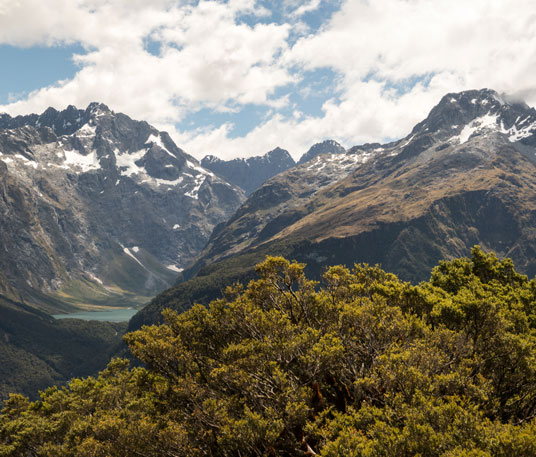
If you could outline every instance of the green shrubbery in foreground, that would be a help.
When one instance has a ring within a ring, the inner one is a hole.
[[[113,360],[98,378],[74,379],[66,388],[51,388],[42,393],[41,400],[32,403],[20,395],[11,396],[0,417],[0,455],[27,456],[263,456],[429,456],[468,457],[536,455],[536,283],[515,272],[512,262],[472,249],[472,258],[443,262],[433,270],[430,281],[413,287],[376,267],[357,266],[351,271],[338,265],[327,270],[320,285],[304,278],[302,265],[271,257],[256,268],[260,278],[246,287],[228,287],[225,299],[213,302],[208,308],[197,306],[183,314],[165,311],[165,325],[145,327],[124,337],[133,354],[145,363],[146,368],[129,369],[127,360]]]

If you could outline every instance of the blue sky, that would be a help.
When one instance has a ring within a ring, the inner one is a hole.
[[[32,91],[53,84],[57,81],[74,77],[78,69],[72,61],[72,54],[83,52],[82,48],[76,45],[51,47],[35,46],[23,48],[3,44],[0,48],[0,60],[3,64],[0,74],[0,105],[26,97]]]
[[[80,108],[95,100],[105,103],[112,109],[149,122],[171,134],[179,146],[199,158],[209,153],[228,158],[262,154],[279,145],[298,157],[314,143],[331,137],[345,146],[404,137],[447,92],[486,87],[513,94],[522,94],[530,105],[536,101],[533,76],[536,65],[536,8],[530,0],[434,0],[273,0],[155,0],[148,2],[141,0],[22,0],[15,2],[0,2],[0,109],[13,115],[44,111],[49,105],[61,109],[72,103]]]

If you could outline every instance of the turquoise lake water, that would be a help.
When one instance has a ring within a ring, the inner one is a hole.
[[[57,314],[52,316],[57,319],[74,318],[85,320],[92,320],[114,322],[124,322],[129,320],[138,310],[134,309],[117,309],[119,310],[101,311],[81,312],[66,314]]]

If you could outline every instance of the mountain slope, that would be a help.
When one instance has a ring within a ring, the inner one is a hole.
[[[252,157],[245,159],[234,159],[229,161],[225,161],[213,156],[207,156],[200,161],[202,166],[222,177],[229,182],[239,187],[245,191],[246,195],[250,194],[262,185],[266,181],[270,178],[286,170],[295,166],[295,162],[287,151],[280,148],[276,148],[262,156]]]
[[[200,259],[185,272],[185,277],[190,277],[203,266],[242,251],[265,241],[287,225],[296,221],[303,215],[299,208],[321,189],[329,186],[345,177],[379,151],[377,145],[367,145],[347,151],[314,155],[312,160],[281,173],[269,180],[250,196],[247,200],[225,224],[216,227],[206,247],[200,255]]]
[[[0,116],[0,243],[4,252],[0,258],[1,292],[15,300],[29,303],[49,311],[82,307],[135,304],[172,284],[178,271],[189,263],[204,246],[214,226],[229,217],[244,199],[242,191],[201,167],[198,162],[175,145],[169,136],[146,123],[135,121],[100,104],[91,104],[85,111],[71,107],[61,112],[50,108],[42,114],[16,117]]]
[[[311,240],[320,241],[330,238],[343,238],[367,231],[385,222],[412,220],[428,211],[433,211],[433,202],[479,191],[487,192],[477,204],[484,205],[485,199],[501,198],[508,213],[533,211],[534,201],[532,197],[536,159],[536,151],[532,146],[536,137],[536,111],[524,105],[509,105],[492,91],[471,91],[466,93],[447,95],[431,113],[426,121],[416,126],[404,144],[357,169],[352,175],[333,186],[320,192],[308,205],[307,216],[278,233],[276,238],[307,236]],[[510,225],[513,216],[508,217],[497,207],[495,216],[473,215],[484,224],[503,222]],[[504,234],[496,237],[502,240]]]
[[[89,322],[70,319],[56,321],[51,317],[28,306],[0,296],[0,380],[0,402],[6,399],[10,392],[20,392],[35,398],[38,391],[55,384],[61,384],[73,377],[92,375],[104,367],[121,342],[121,337],[126,324],[114,324],[93,321]]]
[[[355,262],[381,263],[383,267],[398,274],[404,279],[416,282],[425,279],[430,269],[439,259],[466,255],[470,247],[476,244],[513,258],[523,272],[536,275],[536,148],[536,111],[522,103],[510,103],[493,91],[482,90],[447,95],[404,140],[371,149],[367,158],[349,175],[313,193],[293,206],[289,205],[260,223],[253,215],[259,208],[252,206],[257,194],[269,186],[269,182],[250,197],[227,224],[215,234],[197,262],[197,277],[157,297],[149,307],[132,321],[131,327],[158,319],[159,310],[166,306],[187,307],[193,300],[221,293],[220,283],[249,277],[252,266],[266,254],[280,254],[307,262],[310,273],[318,277],[326,264],[341,263],[351,265]],[[242,231],[247,242],[243,242],[236,227],[237,220],[245,221]],[[267,225],[274,229],[263,237],[261,233]]]

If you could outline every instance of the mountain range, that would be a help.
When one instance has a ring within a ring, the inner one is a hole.
[[[253,266],[267,255],[284,255],[307,263],[310,274],[318,278],[327,264],[377,263],[408,281],[417,282],[425,279],[432,267],[441,259],[465,256],[474,244],[512,258],[524,273],[534,277],[536,270],[536,111],[525,104],[487,89],[447,94],[404,139],[382,145],[376,144],[354,147],[344,152],[321,154],[272,178],[251,195],[225,224],[217,227],[199,258],[183,275],[185,282],[162,293],[131,320],[130,329],[136,328],[143,323],[158,321],[161,308],[187,309],[196,301],[204,302],[221,294],[227,284],[254,278]]]
[[[61,112],[50,108],[40,115],[18,116],[0,115],[0,311],[2,318],[0,325],[0,397],[17,388],[26,393],[98,370],[117,346],[125,326],[53,320],[49,314],[85,309],[97,310],[145,304],[154,297],[129,323],[129,330],[160,321],[163,308],[183,310],[221,296],[228,285],[255,278],[254,266],[268,255],[283,255],[307,264],[307,274],[318,280],[328,264],[375,263],[413,283],[424,280],[438,260],[466,256],[473,244],[511,258],[524,274],[536,275],[536,111],[520,101],[485,89],[447,94],[405,138],[384,144],[374,143],[345,148],[331,139],[312,146],[296,164],[288,152],[277,148],[260,157],[227,161],[208,156],[199,162],[176,145],[168,134],[95,102],[82,110],[71,106]]]

